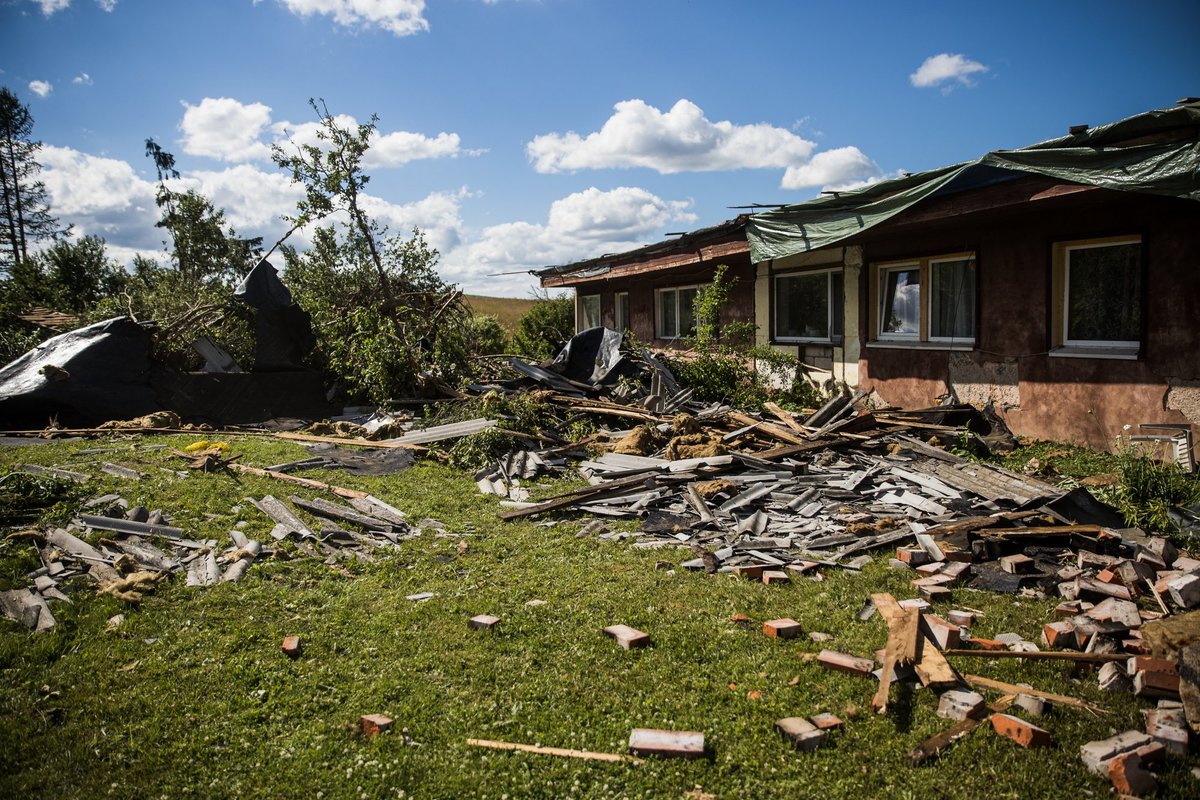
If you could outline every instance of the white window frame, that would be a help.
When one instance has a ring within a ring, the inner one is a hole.
[[[1053,327],[1055,334],[1051,356],[1082,357],[1136,359],[1141,347],[1141,340],[1077,340],[1069,338],[1070,308],[1070,255],[1075,251],[1125,245],[1142,245],[1144,239],[1139,235],[1123,235],[1092,239],[1055,242],[1053,246],[1053,259],[1054,279],[1057,297]],[[1136,302],[1143,302],[1140,296]],[[1145,291],[1144,284],[1141,291]]]
[[[619,332],[623,332],[630,329],[629,312],[629,291],[614,293],[614,317],[615,329]]]
[[[656,338],[664,340],[676,340],[688,334],[679,331],[682,314],[679,298],[680,292],[691,289],[698,291],[703,288],[704,284],[690,284],[685,285],[666,287],[656,289],[654,294],[655,306],[654,314],[655,320],[655,332]],[[674,294],[676,332],[672,335],[667,335],[663,328],[661,296],[668,292]],[[687,312],[691,315],[692,309],[688,308]]]
[[[576,332],[580,332],[596,326],[602,325],[601,313],[602,309],[601,302],[601,297],[599,293],[583,295],[577,293],[576,300]],[[585,305],[594,299],[595,304],[595,324],[585,326]]]
[[[934,295],[933,286],[934,264],[967,261],[975,271],[975,290],[969,301],[977,308],[977,298],[979,289],[977,256],[973,250],[956,253],[876,263],[871,264],[872,281],[871,290],[872,339],[866,344],[881,347],[907,347],[936,349],[973,350],[977,340],[978,319],[977,315],[971,337],[936,337],[931,335],[933,317],[932,308]],[[918,305],[918,333],[887,332],[883,330],[886,316],[882,305],[886,297],[887,277],[891,272],[919,271],[920,299]]]
[[[950,344],[967,345],[973,345],[975,341],[974,333],[969,337],[941,337],[933,335],[932,330],[934,317],[932,304],[937,294],[935,288],[938,271],[934,267],[939,264],[954,263],[966,261],[975,273],[975,286],[970,301],[973,305],[972,312],[974,312],[974,306],[978,289],[978,272],[973,254],[969,254],[964,257],[940,257],[927,259],[929,280],[927,296],[922,303],[922,314],[927,312],[928,320],[927,327],[929,332],[928,341]]]
[[[839,265],[831,268],[807,270],[794,270],[773,275],[771,302],[773,341],[780,343],[808,343],[831,344],[835,335],[833,329],[836,303],[844,304],[844,297],[834,298],[832,288],[833,274],[843,274],[843,267]],[[778,285],[781,280],[812,277],[824,274],[826,281],[825,291],[827,306],[827,322],[826,335],[822,337],[785,336],[778,333],[779,317],[777,304],[779,295]],[[843,296],[845,290],[843,278]]]

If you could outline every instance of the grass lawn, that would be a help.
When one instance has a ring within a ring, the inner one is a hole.
[[[1073,677],[1066,665],[971,659],[960,670],[1079,697],[1110,709],[1104,716],[1058,707],[1041,720],[1055,746],[1027,752],[983,726],[929,766],[912,768],[904,754],[950,723],[936,716],[933,692],[893,690],[892,710],[884,717],[866,711],[877,682],[828,671],[801,657],[826,647],[866,657],[886,643],[886,624],[878,617],[860,623],[854,615],[871,591],[913,597],[908,575],[889,568],[883,553],[860,574],[829,569],[824,580],[768,587],[729,576],[655,569],[656,560],[677,563],[693,557],[689,550],[636,551],[625,544],[575,538],[582,520],[565,516],[554,526],[496,520],[496,498],[480,496],[468,474],[427,462],[399,475],[372,479],[321,470],[303,475],[371,492],[406,512],[413,523],[429,517],[446,524],[448,536],[431,529],[375,563],[341,562],[344,572],[310,559],[281,557],[256,563],[240,583],[190,589],[178,575],[136,608],[82,589],[71,604],[55,603],[58,627],[39,636],[0,619],[0,797],[98,798],[263,797],[350,798],[705,797],[1106,797],[1109,783],[1087,773],[1078,756],[1079,745],[1141,724],[1138,700],[1099,692],[1093,672]],[[87,497],[114,490],[134,504],[163,509],[194,538],[220,538],[241,521],[246,535],[269,543],[272,523],[242,498],[316,493],[257,477],[172,473],[181,463],[162,450],[76,455],[100,441],[0,448],[0,469],[22,462],[60,465],[88,473]],[[635,726],[704,731],[712,758],[691,762],[652,759],[641,765],[598,763],[473,748],[468,737],[622,753]],[[955,604],[984,611],[976,630],[983,637],[1013,630],[1035,640],[1056,603],[956,589]],[[830,746],[812,753],[796,753],[771,730],[775,719],[828,711],[847,721]],[[0,590],[25,585],[22,575],[39,563],[28,541],[0,541]],[[262,466],[306,455],[300,447],[280,440],[236,439],[244,463]],[[1163,796],[1196,797],[1195,757],[1172,760],[1163,773]],[[761,621],[787,616],[834,639],[777,641],[761,634]],[[622,622],[651,634],[653,647],[626,653],[600,631]],[[383,712],[395,720],[393,731],[369,741],[354,733],[358,717]],[[99,472],[102,459],[138,468],[150,477],[129,482]],[[482,612],[502,617],[498,632],[468,631],[467,618]],[[279,649],[284,635],[302,636],[305,654],[292,662]],[[195,436],[114,440],[117,445],[188,444]],[[729,622],[732,614],[745,613],[758,624],[746,629]],[[114,632],[106,632],[107,619],[122,612],[128,620]],[[406,601],[406,594],[435,592],[428,602]]]

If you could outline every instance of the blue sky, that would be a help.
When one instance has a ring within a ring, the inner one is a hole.
[[[857,185],[1063,135],[1070,125],[1104,123],[1200,94],[1199,2],[852,2],[653,0],[0,0],[0,81],[30,106],[55,212],[78,232],[104,235],[114,256],[126,261],[138,252],[161,254],[151,164],[142,150],[148,136],[176,155],[183,183],[209,194],[242,235],[280,236],[299,191],[269,161],[269,145],[311,135],[310,97],[323,97],[332,112],[363,120],[378,113],[379,132],[370,169],[371,211],[397,231],[420,227],[440,251],[443,276],[475,293],[528,297],[535,282],[522,271],[620,251],[733,217],[732,205],[801,202],[828,188]]]

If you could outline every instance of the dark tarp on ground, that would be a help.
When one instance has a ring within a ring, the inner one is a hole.
[[[548,366],[552,370],[575,382],[596,386],[613,383],[620,377],[634,372],[633,366],[620,352],[623,336],[620,332],[602,327],[596,327],[578,333],[571,338]]]
[[[1018,150],[992,152],[979,159],[886,181],[861,189],[753,215],[747,221],[747,235],[754,264],[827,247],[873,227],[931,196],[976,188],[1010,177],[1032,174],[1090,186],[1200,200],[1200,143],[1193,134],[1188,141],[1113,147],[1108,143],[1190,127],[1200,127],[1200,102],[1144,114],[1097,128],[1079,135],[1060,138]]]

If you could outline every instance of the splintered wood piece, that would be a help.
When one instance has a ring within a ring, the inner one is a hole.
[[[988,719],[992,713],[1000,713],[1006,710],[1015,700],[1015,695],[1005,695],[992,704],[988,706],[988,714],[975,718],[969,717],[958,722],[949,728],[924,741],[916,748],[908,753],[908,760],[914,765],[918,765],[936,757],[951,745],[971,732]]]
[[[1023,694],[1041,698],[1059,704],[1087,710],[1097,713],[1108,713],[1106,709],[1090,704],[1076,698],[1012,684],[979,676],[967,674],[962,677],[968,684],[978,687],[988,688],[1016,695]]]
[[[872,709],[877,713],[886,714],[891,684],[896,665],[900,663],[917,663],[920,639],[920,610],[915,608],[901,608],[888,618],[889,636],[878,690],[871,702]]]
[[[923,686],[932,687],[949,686],[958,684],[962,681],[933,642],[928,648],[924,644],[929,635],[924,625],[920,625],[920,638],[919,655],[912,665]],[[897,617],[901,611],[901,607],[892,595],[885,593],[871,594],[871,600],[885,620],[891,625],[891,620]]]
[[[467,745],[501,750],[526,752],[543,755],[548,755],[594,761],[617,762],[626,762],[636,764],[644,763],[643,760],[629,755],[598,752],[582,750],[538,746],[518,743],[468,738]]]

